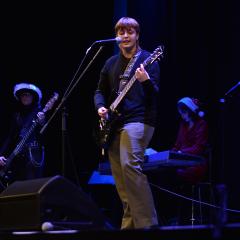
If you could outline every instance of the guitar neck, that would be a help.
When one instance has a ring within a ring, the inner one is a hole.
[[[10,157],[11,156],[15,156],[21,152],[26,142],[34,130],[38,123],[35,119],[35,122],[34,120],[31,126],[28,130],[27,132],[21,140],[17,145],[10,156],[8,157],[8,159],[12,159]]]
[[[110,110],[113,112],[114,112],[124,97],[132,86],[136,80],[137,78],[136,79],[135,74],[126,85],[119,95],[118,96],[110,106]]]
[[[29,128],[27,132],[21,140],[17,145],[10,155],[8,157],[4,166],[0,171],[0,177],[3,177],[5,173],[6,173],[10,166],[12,162],[15,157],[16,156],[21,152],[26,142],[34,130],[38,123],[36,119],[32,124],[30,128]]]
[[[31,135],[36,127],[39,123],[39,120],[36,116],[32,121],[32,123],[30,127],[27,131],[23,138],[20,141],[15,148],[10,156],[15,156],[21,152],[24,146]],[[56,93],[55,93],[53,98],[48,101],[48,102],[43,109],[42,112],[46,113],[47,111],[51,109],[53,104],[58,98],[58,94]],[[10,157],[9,158],[10,160]]]
[[[114,112],[122,100],[125,96],[136,80],[135,73],[132,78],[129,81],[124,88],[117,97],[114,101],[110,106],[111,107],[109,107],[112,112]],[[148,65],[147,61],[145,60],[142,64],[144,67]]]

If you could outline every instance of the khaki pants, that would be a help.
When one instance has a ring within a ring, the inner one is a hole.
[[[123,205],[124,214],[123,215],[121,229],[134,228],[141,228],[159,224],[158,223],[157,216],[151,191],[146,174],[142,174],[142,164],[144,160],[144,152],[150,141],[154,132],[154,128],[142,123],[128,123],[117,133],[108,151],[112,172],[116,185],[117,190]]]

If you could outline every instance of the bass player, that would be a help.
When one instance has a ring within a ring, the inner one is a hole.
[[[123,213],[121,229],[144,228],[150,228],[158,226],[158,219],[152,194],[147,177],[142,171],[142,164],[144,160],[144,153],[153,135],[156,121],[157,105],[157,98],[159,87],[160,70],[157,61],[146,68],[141,63],[149,57],[150,53],[142,49],[139,44],[139,39],[140,29],[139,24],[135,19],[128,17],[123,17],[115,24],[115,35],[122,40],[118,44],[120,50],[119,54],[110,57],[105,63],[101,71],[98,86],[95,92],[94,98],[96,110],[100,118],[107,120],[111,115],[109,107],[112,101],[120,94],[133,76],[137,79],[131,87],[123,99],[117,110],[121,115],[112,130],[112,138],[108,148],[108,155],[111,166],[111,170],[115,181],[117,190],[123,206]]]

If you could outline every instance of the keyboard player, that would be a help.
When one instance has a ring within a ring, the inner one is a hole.
[[[177,135],[175,143],[171,150],[176,151],[180,153],[184,153],[198,155],[204,157],[206,157],[208,146],[208,126],[207,122],[204,118],[204,113],[200,107],[201,105],[198,99],[187,97],[183,97],[178,101],[177,105],[177,109],[179,113],[181,118]],[[204,179],[206,175],[207,169],[207,161],[202,164],[197,166],[182,168],[177,169],[177,176],[181,178],[184,181],[194,184]]]

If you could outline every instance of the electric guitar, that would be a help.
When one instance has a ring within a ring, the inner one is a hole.
[[[38,125],[40,120],[39,120],[37,116],[32,120],[32,123],[30,127],[29,127],[27,131],[19,142],[14,149],[5,162],[5,165],[0,168],[0,178],[2,185],[7,186],[9,182],[11,174],[10,168],[11,166],[11,164],[14,159],[23,149],[24,148],[27,141],[35,129]],[[59,94],[58,93],[54,93],[53,97],[49,100],[43,109],[42,112],[45,113],[50,110],[51,110],[54,104],[57,100],[59,96]]]
[[[112,138],[112,130],[120,115],[121,115],[117,110],[117,108],[122,100],[128,92],[136,80],[137,79],[134,74],[133,76],[128,82],[120,93],[114,101],[110,106],[109,108],[108,117],[105,119],[101,118],[99,121],[98,144],[99,142],[100,147],[104,149],[107,149]],[[163,46],[158,46],[154,51],[146,60],[142,63],[144,67],[151,64],[157,60],[160,60],[161,57],[163,57]]]

